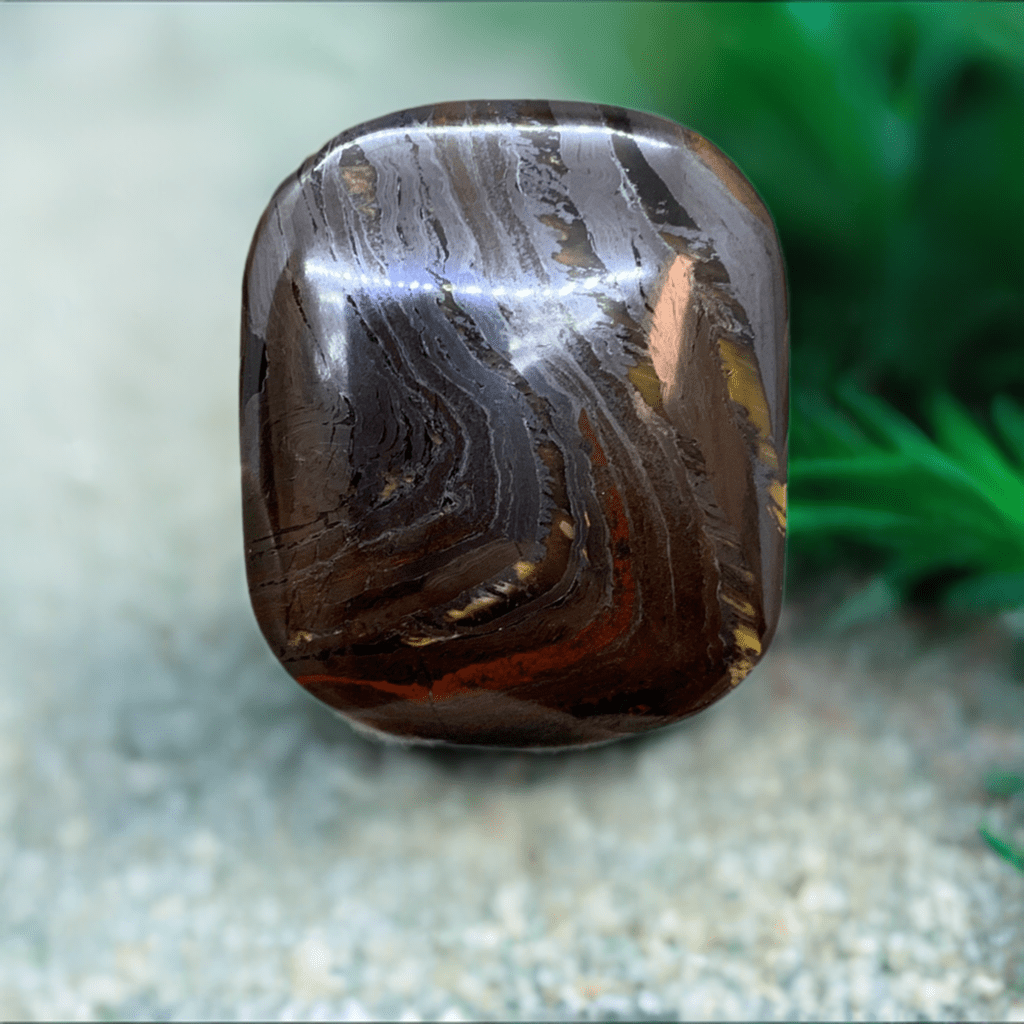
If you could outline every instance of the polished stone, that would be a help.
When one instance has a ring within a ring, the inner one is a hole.
[[[407,740],[490,746],[552,748],[595,743],[665,725],[703,709],[732,689],[764,653],[778,622],[783,582],[788,375],[787,303],[783,262],[771,216],[747,180],[717,148],[694,132],[654,116],[613,107],[540,101],[449,103],[403,111],[348,130],[326,145],[278,188],[257,228],[245,270],[242,327],[241,426],[246,564],[255,617],[274,653],[299,683],[358,727]]]

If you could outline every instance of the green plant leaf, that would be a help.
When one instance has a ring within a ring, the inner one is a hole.
[[[993,769],[985,774],[983,782],[986,792],[991,796],[1002,798],[1008,798],[1024,791],[1024,776],[1017,772]]]
[[[841,402],[857,422],[835,430],[843,412],[808,402],[800,405],[819,429],[805,439],[805,450],[821,453],[790,460],[790,531],[793,538],[841,535],[891,552],[885,579],[849,599],[836,620],[841,625],[875,615],[908,592],[915,579],[949,569],[963,570],[967,577],[948,585],[941,602],[950,610],[990,611],[1022,606],[1024,594],[1024,476],[953,399],[942,394],[931,403],[931,417],[939,443],[881,399],[863,392],[848,380],[837,389]],[[1006,431],[1014,435],[1017,411],[1009,402],[999,404]]]
[[[1024,608],[1024,571],[1017,572],[995,572],[981,574],[951,586],[944,594],[942,603],[947,610],[956,612],[989,610],[994,611],[1017,608]]]
[[[947,395],[939,393],[932,397],[932,418],[938,439],[948,452],[959,460],[960,464],[980,484],[989,500],[997,506],[1006,519],[1017,523],[1024,534],[1024,481],[1014,470],[999,450],[978,427],[962,408]]]
[[[995,425],[1001,434],[1003,440],[1020,465],[1024,468],[1024,412],[1005,395],[996,395],[992,403],[992,418]]]
[[[833,407],[827,406],[819,399],[811,400],[801,392],[797,392],[794,397],[793,433],[797,435],[803,446],[823,456],[846,456],[858,454],[869,449],[870,441],[851,419]]]
[[[999,856],[1010,863],[1019,870],[1024,871],[1024,850],[1016,847],[1011,843],[994,835],[986,826],[982,825],[978,830],[981,837]]]
[[[857,387],[848,379],[837,384],[836,392],[841,402],[858,416],[862,423],[898,452],[908,456],[929,459],[935,455],[934,442],[919,428],[908,419],[881,399]]]
[[[879,528],[894,531],[907,527],[930,534],[940,532],[947,536],[953,528],[969,531],[975,538],[1000,542],[1006,539],[1006,518],[993,503],[989,494],[956,464],[939,453],[939,457],[922,462],[894,454],[867,455],[847,458],[793,459],[789,476],[794,493],[810,484],[828,485],[832,501],[837,507],[885,510],[892,516],[889,527],[882,526],[884,519],[878,518]],[[819,512],[816,521],[818,530],[827,521]],[[837,517],[836,529],[847,529]],[[951,538],[953,543],[963,543],[964,537]],[[794,499],[793,508],[807,503]],[[798,530],[806,522],[798,518]]]
[[[917,521],[914,517],[890,511],[859,506],[847,506],[830,503],[814,503],[809,501],[791,502],[788,514],[787,530],[795,534],[824,533],[841,532],[845,533],[886,535],[902,529],[909,530],[915,528]]]

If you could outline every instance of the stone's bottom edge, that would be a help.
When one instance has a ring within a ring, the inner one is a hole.
[[[538,690],[477,688],[439,699],[412,700],[399,697],[367,703],[365,687],[353,687],[345,677],[293,677],[306,692],[347,721],[359,734],[396,745],[556,752],[591,747],[659,730],[693,716],[732,689],[725,677],[709,688],[702,679],[688,685],[685,680],[659,679],[661,687],[620,692],[625,683],[608,682],[602,694],[591,681],[590,692],[573,691],[574,701],[568,706],[556,706],[533,697]],[[644,697],[655,697],[649,702],[659,708],[656,713],[646,704],[632,703]]]
[[[346,724],[356,733],[363,738],[379,742],[386,745],[401,747],[449,747],[453,745],[441,739],[424,738],[403,736],[379,729],[359,721],[328,705],[323,705],[331,713]]]
[[[668,722],[630,721],[624,715],[598,715],[579,718],[570,712],[513,696],[508,692],[480,689],[441,701],[409,701],[399,699],[369,708],[353,708],[335,697],[347,695],[307,689],[362,734],[390,743],[431,747],[554,751],[580,748],[609,742]]]
[[[485,753],[524,753],[542,755],[566,753],[593,749],[621,742],[635,740],[666,732],[685,723],[685,718],[650,730],[631,732],[587,742],[573,743],[559,746],[547,745],[522,746],[455,742],[435,738],[404,736],[380,729],[351,717],[335,708],[318,702],[362,738],[388,746],[405,748],[438,749],[449,751],[467,751]]]

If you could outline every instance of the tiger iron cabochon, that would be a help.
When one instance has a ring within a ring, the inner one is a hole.
[[[570,102],[479,100],[403,110],[341,133],[279,187],[258,225],[246,265],[243,294],[240,420],[246,565],[254,614],[272,650],[299,684],[364,731],[409,741],[521,748],[558,748],[597,743],[663,726],[708,707],[742,679],[766,650],[779,618],[784,568],[788,391],[788,313],[783,259],[771,217],[748,180],[701,135],[662,118],[621,108]]]

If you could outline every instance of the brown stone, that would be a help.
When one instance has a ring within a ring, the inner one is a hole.
[[[788,382],[787,312],[783,262],[771,218],[749,182],[713,144],[668,120],[618,108],[539,101],[452,103],[403,111],[349,130],[329,143],[278,189],[256,230],[243,287],[241,426],[246,564],[258,624],[283,665],[306,689],[360,727],[405,740],[491,746],[553,748],[600,742],[671,723],[710,705],[742,679],[765,651],[778,621],[783,580]]]

